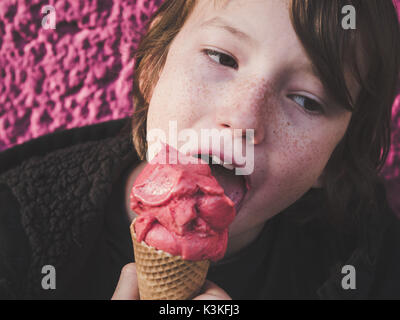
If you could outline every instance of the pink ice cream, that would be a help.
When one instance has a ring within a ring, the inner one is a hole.
[[[138,216],[135,223],[135,230],[138,241],[143,241],[148,245],[176,256],[180,256],[184,259],[193,261],[206,260],[216,261],[223,258],[227,247],[228,235],[228,227],[235,217],[235,203],[225,195],[224,190],[212,175],[209,165],[202,160],[180,154],[179,159],[185,159],[192,164],[168,161],[170,151],[177,155],[179,151],[167,145],[143,170],[134,183],[130,196],[131,208]],[[170,164],[159,164],[161,159],[166,159]],[[194,160],[200,164],[193,164]]]

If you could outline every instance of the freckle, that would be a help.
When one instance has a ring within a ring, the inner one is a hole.
[[[290,126],[291,125],[290,122],[287,122],[287,126]]]

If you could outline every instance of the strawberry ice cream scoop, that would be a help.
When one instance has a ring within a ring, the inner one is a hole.
[[[138,242],[143,241],[148,245],[176,256],[180,256],[184,259],[193,261],[206,260],[216,261],[223,258],[227,247],[228,235],[228,227],[235,217],[235,203],[225,195],[224,190],[212,175],[209,165],[202,160],[179,154],[179,160],[173,155],[174,163],[169,156],[173,150],[174,155],[178,155],[178,151],[170,146],[166,146],[143,170],[134,183],[130,197],[131,208],[138,216],[135,223],[135,230]],[[186,160],[191,164],[182,164],[181,160]],[[201,163],[194,165],[194,160]]]

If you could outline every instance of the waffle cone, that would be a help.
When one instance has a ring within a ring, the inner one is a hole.
[[[140,300],[185,300],[193,298],[203,285],[205,280],[210,263],[208,260],[198,261],[188,261],[179,256],[173,256],[170,254],[146,245],[143,241],[139,243],[136,238],[133,220],[130,229],[134,247],[134,252],[137,271]]]

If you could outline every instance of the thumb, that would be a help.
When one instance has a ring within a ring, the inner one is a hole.
[[[206,280],[201,291],[201,294],[194,298],[193,300],[232,300],[232,299],[224,290],[219,287],[214,283],[208,280]]]
[[[131,263],[124,266],[121,272],[120,278],[112,298],[111,300],[139,300],[139,294],[137,277],[136,268],[136,263]]]

